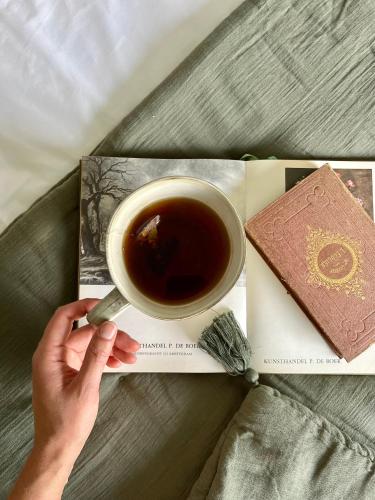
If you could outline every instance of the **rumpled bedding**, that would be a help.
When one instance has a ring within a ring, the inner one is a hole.
[[[94,431],[76,465],[63,497],[69,499],[168,499],[193,498],[232,499],[315,498],[372,498],[375,442],[375,384],[372,376],[305,376],[269,375],[261,377],[261,387],[250,390],[243,378],[223,375],[134,374],[128,376],[107,374],[102,385],[100,413]],[[260,157],[370,159],[374,156],[373,131],[375,123],[373,81],[374,56],[372,27],[375,21],[375,5],[369,0],[359,2],[337,1],[245,1],[195,52],[94,150],[97,155],[181,158],[238,158],[249,151]],[[47,320],[58,305],[76,298],[79,179],[75,170],[0,235],[0,313],[2,319],[0,361],[0,495],[6,495],[31,447],[33,437],[30,382],[31,356]]]
[[[279,499],[288,500],[301,499],[305,500],[328,499],[373,499],[375,489],[374,460],[373,450],[354,441],[328,420],[271,387],[261,385],[251,390],[226,430],[223,434],[189,495],[189,500],[217,499],[224,500],[254,499],[258,500]]]

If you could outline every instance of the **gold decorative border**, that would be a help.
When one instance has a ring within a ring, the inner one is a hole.
[[[338,233],[334,233],[320,228],[313,229],[308,225],[308,233],[306,237],[307,243],[307,260],[309,272],[307,283],[314,286],[322,286],[339,291],[343,291],[348,295],[354,295],[364,300],[363,285],[364,281],[362,278],[362,253],[360,243],[353,239]],[[321,271],[318,264],[318,256],[323,247],[334,243],[340,244],[347,249],[351,256],[353,261],[353,266],[349,273],[344,277],[335,279],[324,275]]]

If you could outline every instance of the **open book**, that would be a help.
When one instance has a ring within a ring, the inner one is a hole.
[[[178,160],[86,157],[81,160],[81,220],[79,297],[104,297],[113,287],[107,266],[104,252],[106,230],[111,216],[121,200],[133,191],[148,182],[161,177],[181,175],[197,177],[211,182],[224,191],[238,211],[243,221],[245,221],[245,162],[212,160]],[[217,315],[231,309],[245,332],[246,330],[246,284],[245,269],[233,289],[213,308],[197,316],[177,321],[164,321],[149,317],[131,306],[116,318],[117,325],[141,343],[141,349],[137,352],[138,362],[134,365],[124,365],[119,369],[108,371],[141,372],[222,372],[222,366],[207,354],[198,348],[197,341],[205,327],[209,326]]]
[[[205,327],[209,325],[215,316],[229,309],[233,311],[249,340],[252,350],[252,366],[261,373],[320,373],[375,374],[375,344],[349,363],[337,356],[254,248],[247,241],[246,275],[244,270],[236,285],[221,302],[212,309],[198,316],[180,321],[162,321],[151,318],[132,308],[125,310],[116,320],[118,325],[141,343],[137,364],[124,366],[113,371],[136,372],[218,372],[223,371],[220,365],[197,347],[197,341]],[[82,158],[81,216],[79,297],[104,297],[113,287],[104,255],[106,229],[112,214],[123,198],[150,180],[171,175],[186,175],[208,180],[223,190],[235,206],[244,222],[327,161],[261,160],[248,162],[227,160],[179,160],[86,157]],[[338,162],[328,162],[340,176],[342,181],[373,219],[373,176],[375,162]]]

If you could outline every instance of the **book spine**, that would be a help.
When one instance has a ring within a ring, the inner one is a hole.
[[[78,281],[77,279],[76,289],[77,299],[80,299],[80,281],[81,271],[80,267],[81,255],[82,228],[82,159],[79,165],[79,223],[78,246],[77,271]]]

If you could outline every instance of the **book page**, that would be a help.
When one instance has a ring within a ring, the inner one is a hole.
[[[107,227],[111,217],[119,203],[134,190],[152,180],[169,176],[193,176],[213,183],[227,195],[245,222],[245,162],[222,160],[178,160],[84,157],[81,163],[82,172],[79,298],[92,297],[103,298],[113,287],[105,258],[105,236]],[[244,270],[237,283],[229,293],[213,308],[199,315],[179,321],[162,321],[147,316],[131,306],[115,319],[119,327],[141,343],[141,350],[137,353],[138,361],[133,365],[123,365],[118,369],[107,369],[107,371],[138,372],[221,372],[224,368],[210,356],[198,348],[197,342],[204,328],[210,325],[214,317],[229,310],[233,311],[244,332],[246,331],[246,285]]]
[[[252,245],[247,241],[247,333],[253,353],[252,367],[262,373],[375,374],[375,343],[349,363],[338,357]],[[246,218],[249,219],[276,199],[311,172],[328,162],[369,215],[374,219],[374,186],[375,162],[291,160],[263,160],[247,162]]]

